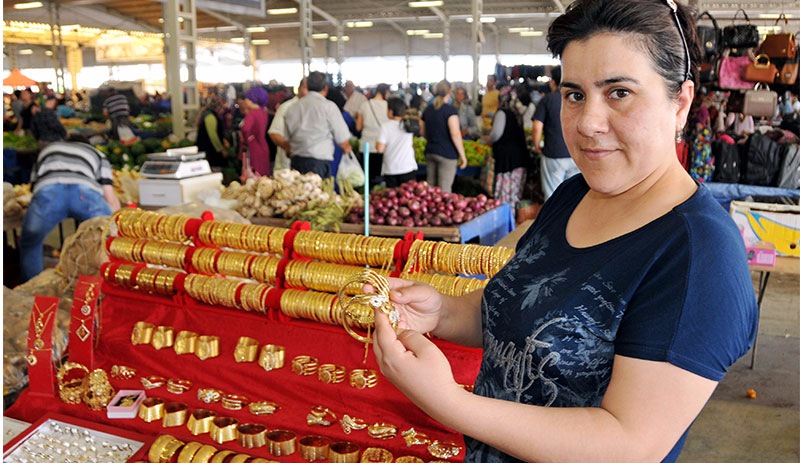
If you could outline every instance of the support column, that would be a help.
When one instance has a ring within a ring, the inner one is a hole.
[[[67,69],[71,76],[71,83],[73,92],[79,89],[77,78],[77,76],[82,69],[83,65],[82,53],[82,49],[75,46],[71,46],[66,49],[66,55]]]
[[[306,77],[309,74],[310,70],[313,49],[312,26],[312,0],[299,0],[300,28],[300,45],[302,53],[301,61],[303,69],[303,73]]]
[[[472,98],[473,104],[477,103],[480,85],[479,66],[480,58],[482,51],[482,43],[484,40],[480,19],[482,15],[483,0],[472,0],[472,44],[473,74]]]
[[[450,19],[446,18],[443,22],[443,49],[442,56],[444,69],[443,70],[443,79],[447,80],[447,65],[449,60],[450,52]]]
[[[199,108],[199,91],[196,74],[196,10],[194,0],[167,0],[164,6],[164,15],[165,51],[167,66],[167,88],[171,100],[173,132],[177,137],[182,139],[193,127],[192,122],[196,112]],[[180,74],[182,66],[186,67],[187,75],[186,80],[182,83]],[[181,52],[182,48],[186,59],[181,63]]]
[[[58,1],[49,2],[49,7],[51,30],[51,48],[52,58],[56,79],[56,92],[60,93],[64,93],[65,89],[64,74],[62,55],[63,48],[61,34],[60,10]],[[58,32],[56,35],[56,28]]]
[[[344,60],[345,50],[344,51],[345,46],[343,38],[344,36],[344,23],[339,23],[336,28],[337,35],[336,50],[336,61],[338,65],[338,84],[341,85],[343,84],[342,69],[342,65]]]

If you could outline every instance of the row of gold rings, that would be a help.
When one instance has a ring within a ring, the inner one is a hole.
[[[298,375],[304,376],[308,376],[316,374],[319,364],[318,359],[314,357],[307,355],[301,355],[294,358],[291,365],[292,372]]]
[[[301,290],[287,289],[282,292],[280,300],[280,309],[283,314],[292,318],[302,318],[328,324],[338,324],[338,319],[334,311],[336,296],[332,294],[309,290]]]
[[[170,427],[183,426],[186,422],[188,414],[188,407],[185,403],[175,402],[170,402],[166,403],[163,399],[152,397],[147,397],[141,404],[138,411],[138,417],[148,423],[159,420],[161,420],[164,428]]]
[[[255,401],[251,402],[247,397],[235,394],[227,394],[220,390],[212,388],[198,388],[197,399],[205,403],[210,404],[220,402],[223,408],[231,410],[240,410],[247,406],[250,412],[254,415],[258,415],[273,414],[280,408],[278,404],[268,401]]]
[[[489,281],[488,279],[468,278],[458,276],[439,274],[441,273],[401,273],[400,278],[422,282],[428,284],[444,295],[458,296],[467,294],[476,290],[483,289]]]

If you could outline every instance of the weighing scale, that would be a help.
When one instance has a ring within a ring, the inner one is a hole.
[[[153,153],[148,155],[148,159],[142,166],[141,171],[142,177],[148,178],[171,179],[180,179],[205,175],[211,173],[211,169],[204,152],[198,152],[197,146],[190,146],[181,148],[169,149],[165,152],[161,153]]]

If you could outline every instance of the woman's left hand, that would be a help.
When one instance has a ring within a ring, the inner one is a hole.
[[[468,161],[466,157],[464,156],[462,157],[460,157],[460,161],[459,166],[462,170],[463,169],[467,168],[468,165]]]
[[[453,390],[460,389],[454,378],[449,362],[441,350],[421,333],[410,330],[401,330],[396,333],[389,322],[388,317],[380,311],[376,311],[375,318],[374,349],[381,373],[415,404],[430,414],[437,403],[443,403],[436,397],[446,397]]]

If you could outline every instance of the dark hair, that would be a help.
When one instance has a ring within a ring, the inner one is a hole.
[[[316,71],[312,71],[306,79],[306,84],[309,91],[313,91],[320,92],[324,90],[327,85],[327,77],[322,72]]]
[[[381,94],[384,99],[387,99],[389,92],[390,88],[388,84],[382,83],[377,86],[375,93],[375,95],[380,94]]]
[[[692,78],[697,75],[694,69],[700,58],[701,52],[697,37],[694,15],[689,8],[677,2],[677,13],[673,12],[667,0],[576,0],[568,6],[565,13],[554,20],[549,27],[547,36],[548,46],[554,57],[560,58],[569,43],[575,41],[585,41],[597,34],[606,32],[632,35],[632,39],[639,44],[650,57],[656,71],[666,82],[671,96],[675,98],[680,91],[683,82],[687,80],[686,71],[686,53],[681,35],[682,29],[688,50],[691,65],[690,74]],[[676,24],[676,13],[681,28]]]
[[[387,101],[388,110],[392,111],[394,117],[403,117],[407,109],[407,105],[405,103],[402,98],[396,97],[390,97]]]
[[[550,70],[550,75],[552,80],[556,85],[556,86],[560,85],[562,72],[561,71],[561,66],[553,66]]]
[[[338,87],[329,87],[328,92],[326,96],[327,99],[335,103],[341,112],[343,110],[346,103],[346,99]]]

